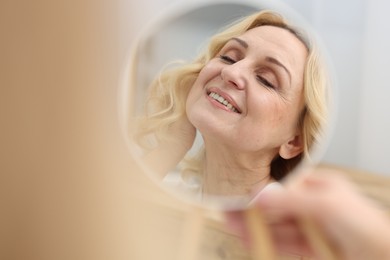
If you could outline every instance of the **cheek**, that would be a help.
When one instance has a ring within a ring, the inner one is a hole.
[[[202,79],[199,75],[198,77],[195,81],[191,87],[187,97],[187,102],[186,100],[187,106],[186,104],[188,110],[188,106],[192,106],[203,94],[204,84]]]
[[[197,100],[199,99],[201,91],[200,92],[199,88],[195,87],[196,85],[196,81],[193,86],[191,88],[188,94],[186,102],[186,110],[187,114],[189,113],[194,106]]]
[[[275,126],[283,127],[287,130],[291,130],[296,128],[295,127],[297,122],[297,113],[298,107],[284,104],[280,104],[282,105],[275,105],[275,116],[274,120]]]
[[[287,94],[287,98],[283,98],[279,93],[273,92],[268,93],[264,93],[262,102],[266,104],[266,108],[268,113],[270,113],[270,119],[276,123],[296,123],[302,110],[303,110],[304,106],[303,94],[301,92],[288,95]]]
[[[201,83],[205,84],[212,79],[216,77],[220,74],[221,69],[219,64],[214,60],[211,60],[203,67],[198,76],[197,81],[201,82]]]
[[[186,104],[186,112],[187,116],[190,120],[191,121],[195,115],[199,114],[202,111],[204,99],[203,97],[205,92],[204,91],[202,85],[196,84],[196,81],[195,83],[192,87],[187,97]]]
[[[213,62],[209,62],[203,67],[195,81],[191,87],[190,91],[187,97],[187,110],[203,95],[204,91],[204,89],[209,82],[216,78],[219,74],[220,69],[218,69],[218,66],[213,65]]]
[[[276,96],[278,94],[270,93],[264,93],[254,101],[255,105],[251,108],[255,111],[254,120],[254,124],[256,125],[256,129],[260,128],[264,131],[276,134],[286,131],[290,132],[293,129],[295,129],[295,125],[296,120],[295,111],[296,108],[282,101],[280,97]]]
[[[272,93],[267,93],[267,90],[260,93],[257,93],[256,98],[252,99],[251,104],[252,102],[252,109],[255,113],[255,117],[257,118],[257,122],[267,122],[273,125],[278,123],[278,122],[282,121],[285,116],[284,108],[284,104],[282,104],[276,94]]]

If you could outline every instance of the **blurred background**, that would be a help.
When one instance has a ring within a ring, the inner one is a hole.
[[[0,259],[138,259],[170,259],[180,249],[181,227],[186,224],[184,215],[168,210],[175,208],[187,213],[189,206],[159,190],[142,172],[130,155],[120,126],[118,108],[118,89],[128,50],[136,37],[149,21],[171,6],[189,0],[163,0],[57,1],[39,0],[35,1],[3,0],[0,4],[0,124]],[[390,87],[387,79],[390,60],[389,51],[390,2],[383,0],[326,0],[285,0],[284,2],[304,17],[321,36],[333,62],[338,80],[339,104],[334,132],[323,162],[367,170],[379,174],[390,174],[390,162],[388,156],[390,120],[387,114],[390,109]],[[215,17],[217,24],[222,18]]]

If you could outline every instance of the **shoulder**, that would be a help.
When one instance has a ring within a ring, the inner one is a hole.
[[[268,191],[273,190],[277,190],[284,189],[283,185],[279,182],[277,182],[275,181],[268,184],[261,190],[257,193],[251,201],[250,204],[251,204],[258,200],[260,196]]]

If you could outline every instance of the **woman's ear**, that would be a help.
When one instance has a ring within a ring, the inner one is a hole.
[[[303,135],[299,134],[297,135],[296,135],[281,146],[279,150],[279,155],[284,159],[290,159],[295,157],[301,153],[303,152],[303,143],[302,136]]]

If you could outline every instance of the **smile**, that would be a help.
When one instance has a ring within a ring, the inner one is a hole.
[[[234,106],[221,96],[218,94],[214,92],[211,92],[207,95],[217,101],[221,104],[223,105],[233,112],[238,113],[240,113],[238,109],[234,107]]]

